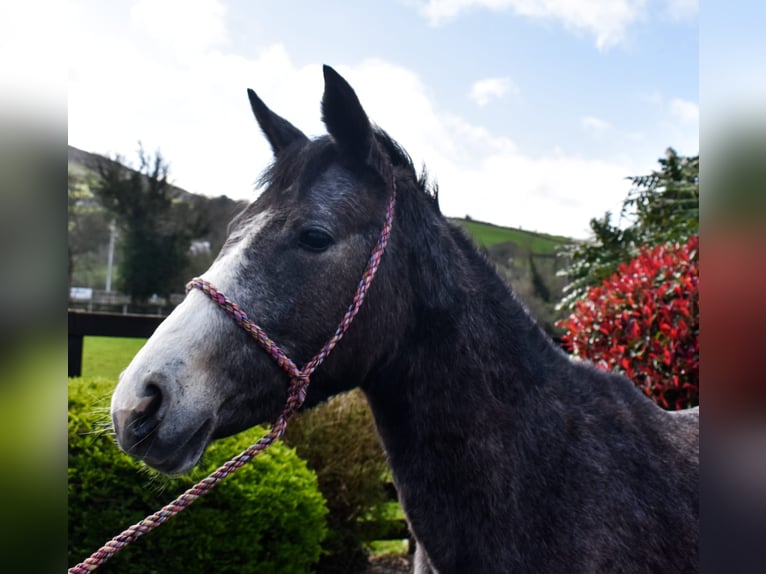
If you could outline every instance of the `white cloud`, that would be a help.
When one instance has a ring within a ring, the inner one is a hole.
[[[683,155],[694,155],[699,153],[699,107],[697,103],[680,98],[673,98],[667,102],[663,116],[658,125],[664,140],[678,152]]]
[[[666,9],[668,14],[672,19],[679,20],[687,20],[696,18],[698,14],[699,4],[699,0],[666,0],[667,4]]]
[[[196,57],[207,50],[226,43],[225,10],[222,4],[216,0],[140,0],[131,9],[130,14],[133,21],[143,27],[148,34],[159,42],[169,44],[178,56],[184,58]]]
[[[320,63],[297,67],[284,47],[276,44],[249,58],[225,52],[225,33],[209,35],[197,45],[198,54],[194,61],[175,57],[177,42],[162,47],[122,25],[111,29],[97,27],[86,10],[76,28],[90,33],[74,35],[69,90],[69,143],[97,153],[117,152],[132,157],[139,138],[150,151],[159,148],[171,163],[171,180],[192,192],[253,199],[253,183],[272,155],[252,116],[244,89],[252,86],[269,106],[311,136],[325,133],[318,113],[323,84]],[[509,139],[440,109],[415,72],[383,60],[366,60],[352,67],[338,66],[338,70],[353,85],[370,117],[399,141],[412,156],[417,166],[426,163],[433,178],[439,180],[442,209],[449,216],[470,216],[499,224],[580,237],[587,235],[589,219],[617,206],[628,190],[624,176],[643,172],[647,166],[582,157],[560,150],[547,156],[531,156]]]
[[[421,8],[421,12],[429,21],[431,25],[438,26],[469,8],[480,7],[496,11],[511,10],[522,16],[560,21],[567,28],[587,31],[595,37],[596,46],[600,49],[605,49],[618,44],[623,41],[627,28],[644,16],[646,0],[428,0]],[[677,4],[684,0],[675,0]]]
[[[697,103],[679,98],[675,98],[670,103],[670,110],[673,116],[680,120],[683,124],[697,124],[699,121],[699,107]]]
[[[241,198],[253,197],[253,184],[270,159],[270,151],[255,122],[247,99],[246,88],[250,87],[270,94],[269,100],[277,111],[300,122],[299,110],[307,110],[306,102],[296,103],[295,93],[315,92],[321,88],[321,71],[317,65],[308,75],[294,66],[283,46],[276,45],[260,52],[253,60],[209,49],[193,60],[165,57],[174,49],[159,50],[154,46],[144,49],[120,36],[98,38],[99,51],[89,49],[90,42],[85,42],[69,82],[68,113],[69,143],[97,153],[118,153],[133,159],[139,139],[148,150],[160,149],[171,165],[171,180],[192,192]],[[314,122],[304,124],[317,134],[322,128],[317,114],[312,114]]]
[[[498,99],[509,93],[518,94],[519,92],[518,87],[514,85],[509,77],[494,77],[476,81],[472,86],[469,93],[469,98],[475,102],[478,106],[484,106],[494,99]]]
[[[611,124],[605,120],[592,116],[587,116],[582,118],[581,123],[584,128],[589,131],[597,133],[602,133],[612,128]]]

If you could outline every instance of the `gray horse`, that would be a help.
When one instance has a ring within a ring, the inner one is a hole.
[[[365,302],[344,340],[312,377],[307,406],[350,388],[361,387],[368,397],[410,527],[418,542],[416,572],[454,573],[695,572],[698,567],[698,410],[666,413],[622,377],[570,359],[551,342],[465,234],[441,215],[435,191],[414,169],[408,156],[389,136],[371,124],[350,85],[326,66],[322,113],[329,135],[313,140],[273,112],[250,90],[250,104],[276,158],[263,177],[264,192],[233,221],[227,242],[203,278],[234,299],[299,366],[307,362],[331,335],[348,305],[379,234],[394,178],[398,197],[390,241]],[[112,400],[112,417],[121,449],[162,471],[175,474],[192,468],[210,441],[276,417],[287,398],[287,376],[261,348],[202,293],[194,289],[166,319],[121,376]]]

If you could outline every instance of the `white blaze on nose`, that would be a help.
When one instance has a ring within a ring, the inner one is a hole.
[[[252,217],[249,221],[232,232],[228,239],[229,245],[218,257],[211,266],[201,277],[208,281],[224,294],[236,290],[238,270],[242,267],[249,247],[253,241],[271,219],[271,210],[265,210]]]
[[[113,395],[111,409],[113,414],[120,410],[136,410],[143,399],[146,383],[153,375],[172,387],[167,390],[175,396],[174,402],[182,412],[200,408],[217,410],[217,397],[213,395],[215,386],[204,383],[211,374],[204,372],[210,346],[215,344],[223,330],[231,327],[231,319],[198,290],[194,289],[186,297],[161,324],[123,372]],[[236,292],[236,279],[249,245],[270,219],[271,213],[267,210],[256,215],[232,234],[230,244],[202,276],[224,293]],[[167,418],[171,419],[172,413],[168,413]]]

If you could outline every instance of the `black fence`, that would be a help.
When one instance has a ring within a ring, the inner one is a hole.
[[[68,377],[75,377],[80,376],[82,371],[82,362],[83,340],[84,336],[102,336],[125,337],[148,338],[162,321],[166,317],[155,315],[104,313],[93,313],[74,310],[70,309],[68,313]]]
[[[118,303],[110,302],[84,301],[75,301],[69,300],[69,310],[87,313],[108,314],[139,315],[166,316],[174,309],[175,305],[166,302],[156,304],[150,303],[138,304],[130,302],[122,302]]]

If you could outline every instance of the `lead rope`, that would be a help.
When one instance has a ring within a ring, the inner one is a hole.
[[[233,318],[235,322],[254,338],[289,376],[290,380],[286,405],[266,435],[156,512],[128,528],[107,542],[87,559],[68,570],[68,574],[84,574],[92,572],[112,556],[129,544],[157,527],[184,509],[213,488],[221,481],[265,450],[274,442],[283,436],[289,419],[304,402],[311,375],[322,363],[346,333],[361,307],[379,266],[391,233],[396,196],[396,185],[393,176],[390,183],[391,193],[387,206],[384,225],[359,283],[352,301],[333,335],[313,358],[300,370],[277,344],[268,337],[262,328],[252,321],[242,309],[207,281],[198,277],[191,280],[186,287],[187,293],[193,289],[199,289]]]

